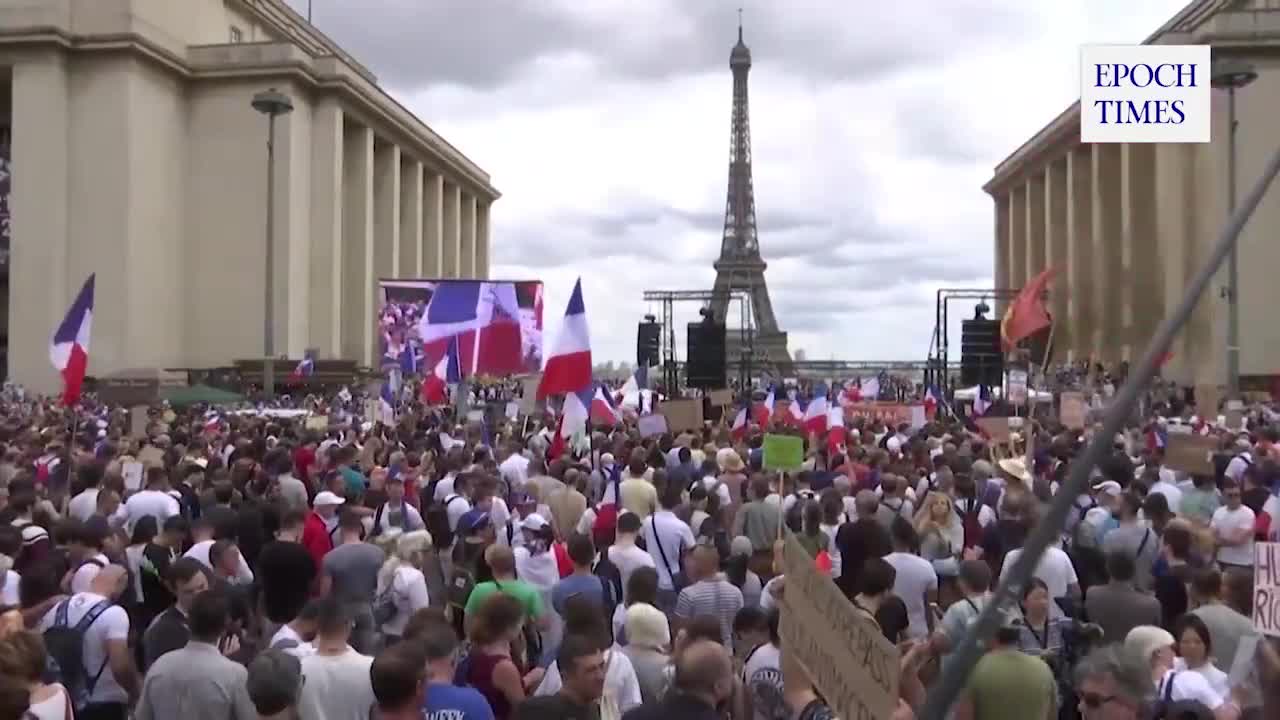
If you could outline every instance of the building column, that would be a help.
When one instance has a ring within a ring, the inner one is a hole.
[[[1094,273],[1092,267],[1095,250],[1092,240],[1092,154],[1088,145],[1071,150],[1066,157],[1066,206],[1067,270],[1064,289],[1068,299],[1068,313],[1073,330],[1072,339],[1073,359],[1093,358],[1097,351]]]
[[[1131,320],[1127,340],[1130,346],[1130,357],[1135,358],[1144,350],[1164,316],[1162,273],[1159,269],[1161,253],[1156,236],[1157,221],[1155,187],[1155,145],[1146,143],[1123,145],[1121,182],[1122,190],[1122,232],[1126,273],[1129,280],[1126,284]]]
[[[421,278],[423,271],[423,167],[419,161],[402,157],[400,186],[401,190],[400,211],[400,249],[399,272],[404,277]]]
[[[995,234],[994,263],[994,287],[1000,289],[1009,287],[1009,256],[1010,252],[1009,195],[1005,194],[993,198]],[[996,298],[994,304],[996,317],[1002,317],[1005,306],[1003,300]]]
[[[475,276],[480,279],[488,279],[490,268],[490,226],[489,221],[491,204],[488,200],[477,205],[476,224],[476,263]]]
[[[336,99],[324,98],[318,102],[313,114],[313,136],[311,221],[312,249],[310,260],[311,293],[310,298],[310,344],[326,357],[339,357],[342,353],[342,284],[344,177],[344,115]]]
[[[1061,271],[1051,279],[1050,310],[1053,320],[1053,343],[1063,350],[1053,359],[1060,360],[1074,359],[1073,348],[1074,327],[1067,307],[1070,291],[1065,271],[1069,265],[1067,231],[1067,159],[1063,157],[1052,160],[1045,169],[1044,181],[1046,248],[1047,252],[1046,265]]]
[[[1012,188],[1009,193],[1009,222],[1010,235],[1008,265],[1009,270],[1007,289],[1016,291],[1022,287],[1029,278],[1026,275],[1027,231],[1026,215],[1027,211],[1027,199],[1026,186],[1021,184]]]
[[[49,360],[50,338],[84,281],[84,277],[68,278],[70,262],[68,257],[70,184],[68,138],[71,114],[67,60],[60,50],[25,56],[12,67],[11,160],[14,171],[9,200],[11,217],[10,238],[8,328],[8,377],[34,393],[56,392],[61,383]],[[118,285],[123,280],[101,274],[95,279],[100,298],[105,284]]]
[[[401,154],[399,146],[393,143],[377,142],[375,146],[375,173],[374,192],[375,204],[374,233],[374,285],[376,294],[378,280],[400,277],[401,175]],[[375,308],[378,300],[375,293]]]
[[[460,257],[461,253],[462,223],[461,191],[458,185],[445,181],[444,186],[444,199],[443,222],[444,233],[442,246],[442,277],[451,278],[460,278],[461,266]]]
[[[437,278],[444,276],[443,249],[445,235],[444,228],[444,184],[442,175],[429,170],[424,170],[424,207],[423,212],[424,220],[423,243],[423,277]]]
[[[1092,267],[1098,286],[1095,296],[1098,300],[1099,338],[1100,361],[1115,362],[1123,359],[1122,337],[1123,307],[1123,288],[1128,280],[1124,273],[1121,245],[1120,150],[1116,144],[1092,144],[1092,208],[1094,260]]]
[[[476,278],[476,256],[477,252],[476,231],[477,199],[473,194],[465,193],[461,195],[461,231],[460,254],[460,277],[469,278]]]
[[[1025,216],[1026,234],[1025,272],[1024,285],[1039,274],[1046,268],[1045,203],[1045,179],[1043,174],[1036,174],[1026,180],[1026,212]]]
[[[343,323],[342,357],[368,366],[372,364],[374,305],[374,170],[375,138],[370,128],[348,124],[345,136],[342,292]]]

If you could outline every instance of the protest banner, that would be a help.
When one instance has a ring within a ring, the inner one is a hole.
[[[642,437],[651,437],[657,435],[662,435],[668,431],[667,419],[664,415],[658,414],[641,415],[638,420],[638,428]]]
[[[927,411],[924,405],[874,402],[858,402],[844,405],[844,415],[847,422],[860,417],[869,420],[880,420],[890,425],[895,426],[905,423],[910,425],[919,418],[916,408]]]
[[[897,647],[885,638],[874,621],[856,609],[830,579],[818,571],[813,558],[790,533],[784,543],[785,588],[781,604],[782,654],[798,663],[838,717],[844,720],[874,720],[891,717],[897,705],[900,667]]]
[[[1088,409],[1083,393],[1077,392],[1062,392],[1059,397],[1059,420],[1064,427],[1075,430],[1081,430],[1085,427]]]
[[[1280,637],[1280,543],[1272,542],[1255,542],[1253,626],[1260,633],[1274,637]]]
[[[702,403],[700,399],[674,399],[665,401],[658,407],[659,411],[666,419],[668,430],[679,432],[686,431],[699,431],[702,426]]]
[[[149,421],[148,412],[148,406],[144,405],[139,405],[130,408],[128,413],[130,426],[129,437],[139,439],[147,437],[147,426]]]
[[[726,407],[732,405],[734,401],[733,391],[728,389],[723,389],[719,390],[714,390],[708,393],[709,404],[714,407]]]
[[[1214,475],[1213,454],[1217,451],[1219,442],[1216,438],[1194,434],[1168,434],[1165,455],[1165,464],[1170,469],[1196,475]]]
[[[763,439],[763,465],[766,470],[794,471],[800,469],[804,460],[804,445],[802,437],[774,434],[766,434]]]
[[[533,414],[537,406],[536,397],[537,388],[541,380],[541,374],[539,373],[522,379],[522,393],[519,402],[519,413],[527,415]]]
[[[975,420],[975,423],[978,427],[988,438],[991,444],[995,445],[1006,444],[1010,441],[1010,418],[1004,417],[980,417]]]

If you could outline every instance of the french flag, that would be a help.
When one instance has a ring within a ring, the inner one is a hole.
[[[926,388],[923,400],[927,416],[931,417],[935,414],[938,402],[937,395],[933,386],[931,385]]]
[[[829,457],[838,454],[845,454],[847,439],[847,431],[845,426],[844,413],[843,409],[839,407],[831,407],[828,412],[827,431],[826,439]]]
[[[973,401],[973,415],[976,417],[981,417],[989,410],[992,404],[991,399],[991,395],[989,387],[985,385],[980,385],[978,393]]]
[[[767,426],[774,412],[775,404],[775,391],[772,386],[762,404],[754,409],[755,422],[762,427]]]
[[[50,348],[50,358],[53,365],[62,375],[64,386],[62,401],[63,406],[72,406],[79,401],[84,378],[87,370],[94,300],[95,274],[90,274],[61,323],[52,336]]]
[[[565,453],[568,448],[568,441],[573,438],[575,434],[585,433],[590,417],[590,410],[593,400],[593,392],[592,388],[566,393],[555,436],[548,454],[548,458],[558,458]]]
[[[590,416],[591,422],[597,425],[613,426],[622,421],[622,415],[614,405],[609,395],[605,390],[603,385],[597,385],[590,404]]]
[[[731,428],[731,436],[735,441],[739,441],[745,438],[749,425],[749,393],[748,396],[748,402],[742,405],[735,416]]]
[[[451,339],[458,339],[458,358],[468,374],[506,375],[523,371],[522,340],[519,304],[514,282],[451,281],[438,283],[417,328],[423,344],[423,362],[433,363],[444,355]],[[415,357],[405,358],[398,354],[393,359],[404,369],[407,361],[411,366],[420,361]]]
[[[878,399],[880,392],[880,379],[878,375],[869,379],[861,381],[859,389],[859,398],[863,400],[874,401]]]
[[[788,415],[785,419],[788,423],[798,427],[803,427],[806,416],[805,412],[801,404],[797,391],[793,389],[788,392]]]
[[[462,378],[458,348],[458,340],[456,336],[449,342],[445,353],[435,367],[432,373],[424,379],[421,390],[424,403],[431,405],[443,405],[448,403],[448,385],[460,383]]]
[[[826,432],[828,428],[830,407],[828,397],[828,387],[820,382],[814,389],[814,394],[807,407],[803,419],[803,427],[807,433],[821,434]]]
[[[396,404],[392,382],[388,379],[382,383],[379,397],[380,419],[385,424],[394,424],[395,420],[395,408]]]
[[[304,378],[313,375],[315,367],[315,356],[313,351],[308,350],[304,355],[304,357],[295,368],[290,376],[290,380],[296,382],[300,381]]]
[[[575,285],[564,316],[564,321],[555,345],[547,360],[536,394],[535,400],[541,400],[550,395],[561,394],[569,395],[585,390],[590,391],[592,384],[592,358],[589,334],[581,288],[580,278]]]

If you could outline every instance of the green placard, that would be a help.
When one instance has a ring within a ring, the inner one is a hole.
[[[776,434],[765,434],[763,442],[763,460],[764,468],[768,470],[793,471],[800,470],[804,459],[804,448],[803,439],[799,437]]]

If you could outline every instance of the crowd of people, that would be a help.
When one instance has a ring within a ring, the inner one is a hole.
[[[900,648],[901,694],[894,720],[912,718],[1065,477],[1066,467],[1094,430],[1070,431],[1047,419],[1029,423],[1013,447],[999,446],[961,419],[940,419],[918,428],[854,419],[846,448],[813,441],[799,473],[763,471],[763,433],[797,429],[752,427],[737,437],[723,424],[643,438],[631,419],[595,430],[577,453],[551,457],[551,419],[481,427],[458,424],[450,410],[417,408],[395,427],[354,419],[322,429],[304,419],[156,407],[139,437],[124,412],[87,403],[73,411],[9,394],[0,413],[0,720],[235,718],[498,720],[705,718],[740,720],[826,719],[833,711],[783,652],[778,625],[787,585],[774,544],[791,532],[860,612]],[[1022,718],[1264,717],[1280,676],[1280,656],[1251,628],[1252,543],[1274,536],[1280,456],[1275,429],[1258,415],[1243,433],[1200,422],[1201,431],[1219,436],[1227,458],[1219,476],[1186,476],[1165,466],[1162,448],[1144,426],[1118,437],[1056,545],[1046,552],[950,711],[959,720]],[[1181,411],[1158,403],[1157,416]]]

